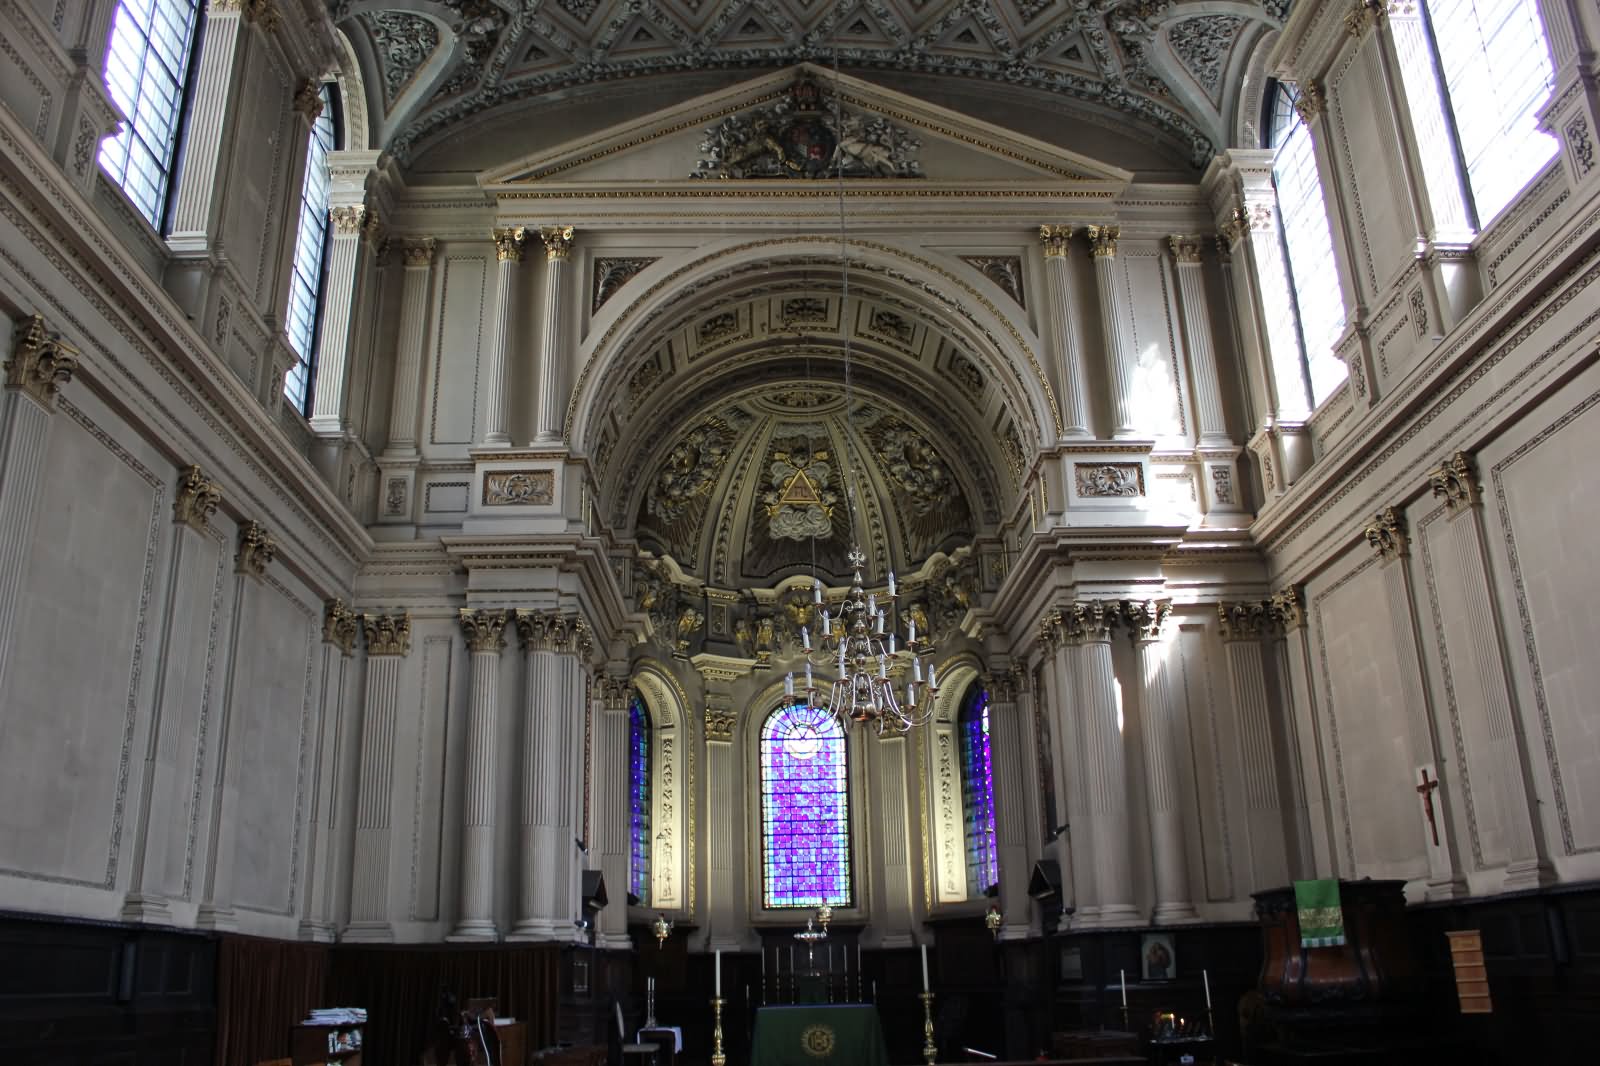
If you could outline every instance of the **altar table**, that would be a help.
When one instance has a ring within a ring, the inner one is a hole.
[[[875,1006],[861,1004],[769,1006],[757,1011],[752,1044],[752,1066],[887,1066],[889,1060],[880,1021]]]

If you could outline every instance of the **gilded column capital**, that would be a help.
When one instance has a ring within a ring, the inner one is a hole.
[[[308,124],[314,123],[323,111],[323,104],[318,83],[308,78],[299,85],[293,100],[293,109],[305,118]]]
[[[1118,618],[1119,605],[1114,602],[1098,601],[1089,601],[1072,604],[1066,612],[1066,632],[1069,640],[1084,643],[1108,643]]]
[[[181,473],[173,505],[174,521],[201,532],[207,530],[210,516],[216,512],[222,496],[215,482],[205,476],[198,465],[190,465]]]
[[[380,615],[364,614],[360,616],[369,655],[380,656],[406,656],[409,652],[411,632],[411,620],[408,613],[403,612],[397,615]]]
[[[1039,227],[1039,237],[1043,247],[1043,253],[1046,258],[1065,257],[1068,253],[1073,232],[1073,227],[1069,225],[1056,225],[1046,224]]]
[[[586,656],[592,645],[589,628],[581,617],[553,611],[518,609],[515,614],[516,628],[525,651],[577,652]]]
[[[632,684],[627,677],[602,676],[596,679],[595,688],[600,705],[607,714],[627,713],[631,700]]]
[[[1408,553],[1409,541],[1404,518],[1392,505],[1378,512],[1374,521],[1364,528],[1363,535],[1382,560],[1398,559]]]
[[[431,238],[407,239],[403,241],[401,245],[404,264],[407,268],[417,268],[430,266],[433,260],[437,243],[435,239]]]
[[[523,247],[527,234],[526,227],[498,227],[493,230],[493,238],[496,246],[498,262],[521,262],[523,257]]]
[[[1463,451],[1457,451],[1427,474],[1433,496],[1444,498],[1447,510],[1452,514],[1463,512],[1478,504],[1481,498],[1481,487],[1476,475],[1475,466],[1471,457]]]
[[[12,354],[4,364],[6,388],[22,390],[47,410],[53,410],[61,386],[67,383],[78,367],[78,350],[62,340],[60,336],[47,330],[42,316],[34,315],[19,321],[15,327]]]
[[[1351,9],[1345,16],[1344,22],[1347,32],[1353,37],[1359,39],[1369,30],[1384,21],[1387,13],[1386,0],[1354,0]]]
[[[1169,237],[1169,245],[1174,261],[1179,265],[1196,265],[1201,264],[1203,237],[1199,235],[1192,235],[1174,234]]]
[[[1299,95],[1294,106],[1302,120],[1308,124],[1324,112],[1326,102],[1324,92],[1321,85],[1314,80],[1309,79],[1299,84]]]
[[[1173,605],[1167,600],[1147,600],[1143,601],[1126,601],[1120,605],[1123,623],[1128,627],[1131,639],[1138,644],[1160,640],[1162,630],[1171,615]]]
[[[1113,258],[1117,253],[1117,246],[1121,227],[1114,225],[1090,225],[1085,228],[1085,233],[1090,242],[1092,255],[1096,258]]]
[[[278,545],[261,524],[254,521],[247,521],[239,527],[235,572],[257,578],[263,577],[267,566],[275,559]]]
[[[575,234],[574,227],[568,226],[545,227],[540,229],[540,236],[545,246],[547,261],[564,261],[569,257]]]
[[[1010,704],[1016,701],[1020,679],[1019,672],[1012,667],[993,671],[982,676],[981,682],[992,702]]]
[[[708,709],[704,714],[706,740],[714,742],[732,742],[733,732],[736,716],[732,711]]]
[[[1223,641],[1259,640],[1269,632],[1272,622],[1267,601],[1242,601],[1230,603],[1226,602],[1217,604],[1220,633]]]
[[[329,218],[335,237],[358,237],[364,232],[368,213],[364,206],[356,205],[343,205],[329,207]]]
[[[1230,247],[1237,245],[1248,235],[1252,227],[1252,217],[1243,204],[1235,206],[1225,221],[1220,224],[1219,229],[1220,234],[1228,241]]]
[[[1292,585],[1271,595],[1268,601],[1268,610],[1273,622],[1285,631],[1291,631],[1301,628],[1305,625],[1305,619],[1302,587]]]
[[[508,619],[508,612],[504,610],[474,610],[464,607],[459,610],[459,619],[469,650],[473,653],[485,652],[498,654],[505,646],[503,631]]]
[[[1062,642],[1064,638],[1064,620],[1061,610],[1053,609],[1044,613],[1039,622],[1039,642],[1048,652]]]
[[[343,656],[349,657],[353,654],[359,626],[358,615],[338,597],[325,602],[322,642],[337,646]]]

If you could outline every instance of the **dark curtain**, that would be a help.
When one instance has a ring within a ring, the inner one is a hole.
[[[238,936],[224,936],[219,939],[217,962],[217,1007],[216,1066],[251,1066],[267,1059],[286,1057],[290,1054],[290,1030],[314,1008],[331,1005],[325,1002],[329,949],[326,945],[277,941]]]
[[[332,954],[327,992],[332,1005],[364,1007],[368,1012],[364,1061],[395,1066],[413,1066],[437,1037],[440,991],[447,988],[463,1003],[470,998],[491,997],[498,999],[498,1014],[527,1024],[527,1047],[537,1049],[555,1043],[560,959],[560,947],[495,945],[482,948],[430,947],[338,947]]]

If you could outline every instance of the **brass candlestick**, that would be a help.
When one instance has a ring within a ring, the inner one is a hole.
[[[934,1026],[931,1007],[934,995],[931,991],[925,991],[919,994],[924,1007],[924,1042],[922,1053],[925,1063],[931,1066],[937,1061],[937,1050],[934,1039]]]
[[[713,1048],[711,1058],[711,1066],[725,1066],[727,1059],[723,1049],[722,1011],[724,999],[720,996],[714,996],[711,1000],[714,1014],[713,1037]]]

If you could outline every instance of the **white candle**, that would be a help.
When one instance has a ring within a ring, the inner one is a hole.
[[[930,660],[927,673],[927,682],[931,690],[937,687],[935,668]]]
[[[875,594],[869,594],[867,605],[867,613],[871,615],[876,613],[876,603]]]
[[[811,644],[807,627],[802,627],[801,633],[803,649],[806,651],[811,651]]]
[[[908,641],[914,644],[916,640],[916,624],[914,618],[909,621]]]
[[[888,572],[888,594],[891,598],[896,595],[896,584],[894,572],[892,570]]]
[[[928,952],[926,943],[921,945],[921,957],[922,979],[923,991],[926,992],[930,990],[929,979]]]
[[[1126,983],[1125,970],[1119,970],[1121,990],[1121,1004],[1123,1008],[1127,1007]]]
[[[890,632],[888,639],[888,651],[890,655],[896,654],[896,634]]]
[[[1204,985],[1206,1004],[1207,1009],[1210,1010],[1212,1006],[1211,993],[1210,994],[1208,972],[1203,969],[1202,973]]]
[[[794,683],[793,674],[791,673],[786,675],[785,680],[785,694],[791,697],[794,693]]]
[[[721,951],[719,949],[714,952],[715,978],[714,993],[717,997],[721,997],[721,978],[720,959]]]
[[[822,602],[822,584],[819,579],[814,579],[813,598],[813,602],[819,604]]]
[[[912,683],[908,682],[906,691],[907,695],[907,704],[914,707],[916,704],[916,699],[914,687]]]
[[[919,683],[923,681],[922,673],[921,660],[913,658],[913,681]]]
[[[881,609],[876,615],[875,632],[880,635],[884,633],[884,613]]]

